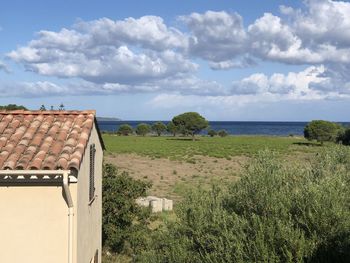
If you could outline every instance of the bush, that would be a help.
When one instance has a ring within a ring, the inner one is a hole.
[[[350,128],[346,128],[348,129],[342,130],[344,131],[340,133],[337,139],[338,142],[343,144],[344,145],[350,145]]]
[[[213,137],[217,135],[217,132],[216,131],[211,129],[211,130],[208,131],[208,135],[211,137]]]
[[[117,132],[118,135],[128,136],[128,135],[133,133],[133,128],[128,124],[124,124],[120,126],[119,127],[119,128]]]
[[[138,124],[135,131],[137,135],[145,136],[147,134],[151,131],[151,129],[150,125],[149,125],[145,123],[141,123],[139,124]]]
[[[246,169],[241,179],[236,184],[232,184],[227,190],[223,187],[214,186],[210,191],[198,189],[191,192],[176,210],[178,220],[158,231],[154,236],[152,246],[142,253],[142,262],[327,262],[347,262],[350,257],[350,211],[349,207],[350,197],[350,151],[344,147],[333,147],[322,153],[309,165],[301,167],[284,164],[271,152],[262,152]]]
[[[136,198],[146,195],[146,191],[150,186],[150,184],[137,180],[132,179],[128,174],[118,172],[116,168],[110,164],[105,164],[103,170],[103,227],[102,232],[104,249],[110,253],[124,253],[130,255],[139,252],[143,247],[146,242],[145,240],[149,233],[148,225],[149,221],[150,213],[149,209],[145,209],[138,206],[135,201]]]
[[[219,132],[217,133],[220,137],[224,137],[228,136],[228,132],[225,130],[219,130],[221,131],[217,131]]]
[[[342,130],[342,126],[336,123],[331,122],[322,120],[313,120],[305,126],[304,131],[304,137],[309,140],[315,140],[320,143],[323,144],[323,142],[330,141],[335,142]]]
[[[152,125],[152,130],[159,136],[164,132],[167,130],[167,126],[162,122],[157,122]]]

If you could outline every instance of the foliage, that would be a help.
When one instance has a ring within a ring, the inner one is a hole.
[[[195,112],[188,112],[175,116],[172,120],[173,123],[181,129],[194,137],[195,134],[208,127],[208,121],[203,117],[199,114]]]
[[[119,128],[117,132],[118,135],[121,135],[128,136],[128,135],[133,133],[133,128],[128,124],[124,124],[120,126],[119,127]]]
[[[140,262],[281,262],[347,262],[350,256],[350,211],[349,207],[350,197],[350,148],[334,146],[320,153],[310,165],[305,165],[300,167],[281,163],[274,153],[267,151],[261,152],[258,156],[246,169],[240,181],[226,188],[214,185],[210,191],[199,189],[190,192],[185,200],[181,203],[176,211],[177,221],[170,223],[155,233],[150,248],[142,252]]]
[[[332,142],[336,141],[337,138],[342,129],[341,125],[337,124],[337,123],[321,120],[314,120],[309,123],[308,123],[304,129],[304,137],[309,140],[315,140],[322,143],[328,141],[332,141]]]
[[[308,142],[304,139],[287,137],[267,136],[229,136],[221,138],[217,137],[210,138],[208,137],[203,137],[199,140],[194,142],[187,138],[151,137],[122,136],[122,137],[105,134],[103,134],[103,139],[109,152],[112,153],[133,153],[148,156],[154,158],[168,158],[172,160],[189,160],[197,155],[221,158],[228,158],[241,155],[250,156],[256,155],[260,149],[268,148],[282,154],[292,154],[297,152],[300,156],[300,152],[307,153],[317,152],[321,146],[314,147],[312,146],[307,146]],[[324,147],[329,147],[326,143]]]
[[[152,130],[159,136],[164,132],[167,130],[167,126],[162,122],[157,122],[152,125]]]
[[[218,133],[219,136],[222,137],[226,137],[228,134],[226,130],[219,130]]]
[[[136,198],[146,195],[146,191],[150,186],[150,184],[137,180],[132,179],[127,173],[119,173],[113,165],[109,164],[105,164],[103,170],[103,230],[102,228],[103,244],[104,248],[111,253],[121,253],[121,252],[129,254],[138,252],[145,243],[145,239],[149,230],[147,226],[149,221],[150,213],[149,209],[145,209],[138,206],[135,202]]]
[[[27,110],[27,108],[21,105],[11,104],[6,105],[0,106],[0,111],[5,111],[20,110]]]
[[[178,128],[172,121],[168,123],[167,126],[167,132],[168,132],[174,136],[174,138],[179,131]]]
[[[151,130],[151,129],[150,125],[149,125],[145,123],[142,123],[138,124],[135,130],[136,134],[139,135],[144,136],[150,132]]]
[[[215,130],[211,129],[208,131],[208,135],[211,137],[213,137],[217,135],[217,132]]]
[[[339,135],[337,139],[338,142],[343,144],[344,145],[350,145],[350,128],[346,128],[348,129],[344,129]]]

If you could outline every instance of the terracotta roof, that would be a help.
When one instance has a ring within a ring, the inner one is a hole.
[[[35,169],[40,170],[71,169],[78,169],[82,160],[95,119],[95,111],[20,111],[0,111],[0,169],[23,170]]]

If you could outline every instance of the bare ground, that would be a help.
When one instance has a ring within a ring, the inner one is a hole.
[[[249,158],[242,156],[233,157],[229,160],[222,158],[216,158],[204,156],[195,156],[195,161],[188,162],[182,161],[174,161],[167,159],[156,159],[144,156],[133,154],[113,154],[105,156],[105,162],[116,165],[120,171],[126,171],[131,176],[136,179],[146,180],[152,182],[152,187],[149,192],[149,194],[173,199],[177,201],[188,187],[194,187],[198,185],[207,186],[213,181],[237,181],[238,175],[244,164],[248,162]]]

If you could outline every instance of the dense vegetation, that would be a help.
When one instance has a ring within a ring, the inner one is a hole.
[[[141,123],[139,124],[138,124],[135,130],[136,134],[141,136],[145,136],[146,135],[150,132],[151,132],[151,126],[145,123]]]
[[[149,231],[148,226],[150,214],[150,210],[139,207],[135,202],[136,198],[146,195],[146,191],[150,186],[149,184],[141,181],[132,179],[128,174],[118,172],[114,165],[106,164],[103,170],[104,177],[103,180],[103,228],[102,232],[104,249],[112,254],[119,253],[130,255],[140,252],[146,242],[145,240]]]
[[[239,182],[231,185],[227,190],[221,186],[214,186],[211,191],[195,190],[189,193],[186,199],[176,210],[177,220],[156,231],[153,235],[152,242],[139,258],[141,262],[274,262],[348,262],[350,255],[350,166],[349,162],[350,153],[348,148],[340,147],[330,147],[320,154],[310,164],[297,167],[285,165],[271,152],[262,152],[246,169]]]
[[[322,143],[327,141],[332,142],[338,141],[337,140],[343,129],[344,128],[340,125],[336,123],[322,120],[314,120],[307,124],[304,130],[304,137],[309,140],[317,140],[315,141]]]
[[[124,124],[120,126],[117,132],[118,135],[122,135],[127,136],[133,133],[133,129],[130,125],[126,124]]]

